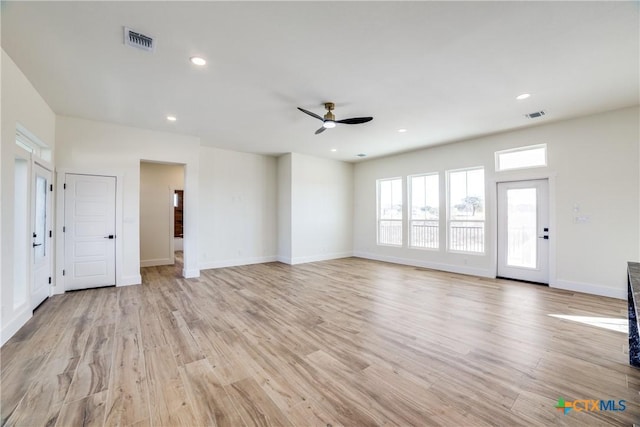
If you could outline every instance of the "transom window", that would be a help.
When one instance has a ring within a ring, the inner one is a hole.
[[[536,145],[521,147],[513,149],[498,151],[495,154],[496,171],[504,171],[508,170],[547,166],[547,149],[546,144],[539,144],[541,145]]]

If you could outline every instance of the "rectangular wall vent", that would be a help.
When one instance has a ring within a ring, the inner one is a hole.
[[[153,38],[138,32],[136,32],[124,26],[124,44],[133,47],[147,51],[152,52],[155,50],[155,42]]]
[[[537,118],[545,115],[545,111],[541,111],[543,110],[536,112],[524,115],[526,116],[524,117],[531,118]]]

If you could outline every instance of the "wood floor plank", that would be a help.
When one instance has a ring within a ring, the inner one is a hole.
[[[500,279],[479,278],[353,258],[290,266],[278,262],[202,271],[198,279],[181,278],[181,265],[142,268],[143,285],[89,290],[58,295],[47,300],[28,323],[0,349],[1,425],[180,426],[306,425],[320,426],[439,425],[450,426],[536,425],[599,426],[640,425],[640,370],[629,367],[627,334],[598,327],[580,320],[596,317],[625,319],[627,302]],[[579,399],[625,399],[626,411],[570,412],[565,415],[554,407],[560,397],[569,401]]]
[[[78,357],[71,358],[60,358],[47,361],[46,368],[41,370],[39,374],[33,382],[15,410],[6,422],[6,425],[24,426],[55,425],[69,387],[78,362]]]
[[[107,396],[107,391],[102,391],[81,399],[66,403],[62,407],[56,425],[60,427],[74,426],[81,427],[103,427],[105,407]]]
[[[195,417],[186,393],[184,385],[178,371],[178,366],[170,347],[164,346],[145,351],[145,364],[149,387],[150,408],[152,425],[165,426],[196,426],[199,422]]]
[[[9,367],[2,366],[2,376],[0,380],[1,385],[0,389],[1,405],[0,404],[1,416],[0,425],[4,425],[7,420],[12,414],[18,405],[25,396],[32,383],[41,370],[49,354],[38,354],[33,357],[27,357],[19,364],[17,363]]]
[[[198,361],[193,362],[183,365],[178,368],[183,380],[198,425],[217,426],[244,426],[245,424],[238,411],[225,390],[214,373],[206,358]]]
[[[249,426],[292,426],[292,424],[258,384],[254,379],[244,379],[225,387],[225,389],[238,409],[245,423]]]
[[[112,358],[112,354],[98,351],[92,351],[84,354],[80,359],[64,402],[71,402],[82,399],[94,394],[107,390],[110,376]]]
[[[148,423],[150,418],[148,395],[148,390],[143,349],[138,334],[127,334],[116,338],[111,374],[108,390],[108,397],[105,409],[105,426],[118,426],[139,423]],[[127,325],[126,331],[131,331]]]

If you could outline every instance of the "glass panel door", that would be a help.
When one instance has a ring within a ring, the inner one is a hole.
[[[549,242],[548,179],[539,180],[508,182],[499,183],[497,188],[498,202],[498,251],[497,276],[502,277],[547,284],[549,280]]]
[[[52,260],[50,253],[52,223],[51,219],[52,205],[50,186],[51,180],[51,172],[36,163],[33,168],[32,195],[32,226],[31,235],[32,259],[31,290],[30,297],[32,310],[50,295],[52,271]]]

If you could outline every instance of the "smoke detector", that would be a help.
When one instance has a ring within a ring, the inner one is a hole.
[[[139,32],[134,31],[124,26],[124,44],[129,46],[150,52],[154,52],[155,48],[155,41],[151,36],[145,35]]]

